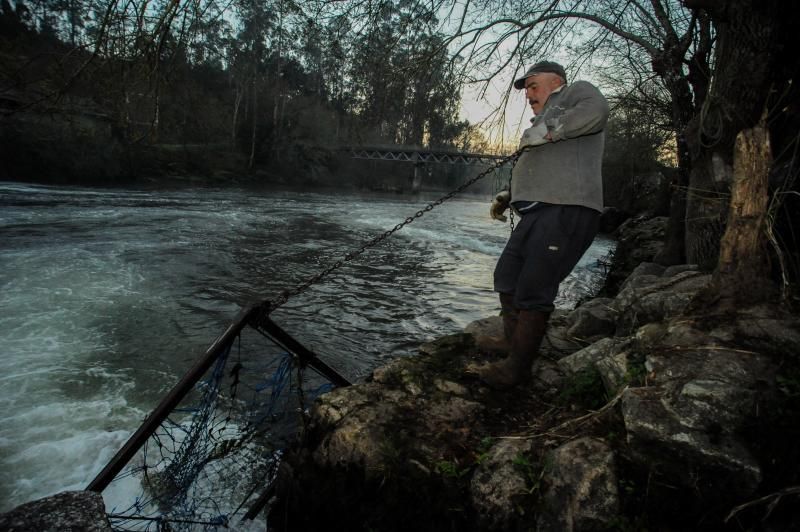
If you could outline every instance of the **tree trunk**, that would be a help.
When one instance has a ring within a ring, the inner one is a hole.
[[[232,118],[231,141],[231,146],[236,146],[238,115],[243,96],[245,92],[245,88],[237,84],[235,88],[235,96],[233,114]]]
[[[777,0],[754,2],[747,0],[731,0],[727,2],[713,2],[707,6],[715,24],[717,38],[715,54],[716,67],[708,96],[687,129],[686,137],[691,157],[691,167],[686,198],[686,262],[697,264],[704,270],[711,271],[718,265],[721,239],[728,218],[729,196],[733,178],[733,160],[734,146],[738,133],[756,125],[764,108],[771,84],[776,50],[775,39],[782,34],[781,3]]]
[[[670,212],[664,240],[664,246],[654,259],[655,262],[666,266],[684,263],[686,259],[685,246],[686,202],[686,190],[689,180],[689,159],[687,146],[683,135],[679,135],[677,143],[678,157],[678,168],[671,185]]]
[[[282,80],[283,38],[283,0],[279,5],[278,43],[277,46],[277,63],[275,81],[275,94],[273,108],[273,141],[272,149],[278,148],[275,152],[274,156],[276,160],[281,160],[282,144],[278,142],[281,136],[282,112]]]
[[[156,88],[154,96],[154,102],[153,118],[150,130],[150,142],[155,143],[159,142],[160,124],[160,115],[161,111],[160,102],[160,88]]]
[[[753,128],[741,131],[737,136],[734,151],[733,179],[727,227],[721,242],[718,266],[713,279],[723,299],[753,303],[773,295],[768,280],[769,269],[767,258],[766,240],[764,236],[768,202],[768,178],[772,161],[772,157],[765,112],[760,123]]]
[[[252,124],[250,152],[248,163],[248,170],[253,170],[256,150],[257,128],[257,121],[258,117],[257,113],[258,95],[258,85],[257,87],[258,76],[254,74],[252,85]]]
[[[677,47],[672,46],[661,56],[652,57],[654,71],[660,76],[672,99],[672,118],[676,133],[678,169],[673,180],[669,219],[662,251],[655,257],[655,261],[663,265],[672,265],[684,263],[686,258],[685,238],[687,199],[687,191],[689,184],[692,161],[685,133],[687,127],[696,111],[688,78],[683,75],[683,62],[682,55],[674,55]],[[672,56],[667,52],[673,52]]]

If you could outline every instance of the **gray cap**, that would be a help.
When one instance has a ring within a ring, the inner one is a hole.
[[[563,78],[565,82],[567,78],[565,70],[560,64],[550,61],[543,60],[530,67],[523,77],[519,78],[514,81],[514,88],[519,89],[523,89],[525,86],[525,80],[529,77],[536,74],[546,72],[557,74]]]

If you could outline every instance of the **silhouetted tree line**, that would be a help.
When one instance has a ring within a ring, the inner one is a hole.
[[[252,0],[176,2],[161,0],[140,3],[118,0],[1,0],[0,9],[0,103],[5,178],[111,179],[115,176],[208,171],[261,172],[261,177],[279,176],[286,181],[299,181],[336,167],[336,147],[354,144],[418,145],[439,149],[469,149],[468,123],[458,119],[460,83],[453,72],[433,13],[411,3],[382,2],[382,23],[357,29],[347,17],[318,14],[308,6],[286,0]]]

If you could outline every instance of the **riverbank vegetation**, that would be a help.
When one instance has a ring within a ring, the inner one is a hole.
[[[459,83],[441,46],[443,38],[420,6],[385,4],[379,23],[354,31],[355,22],[343,16],[321,17],[310,8],[283,1],[216,3],[174,3],[68,2],[5,2],[0,5],[0,77],[0,105],[2,109],[4,178],[108,183],[132,178],[187,175],[300,184],[335,184],[344,175],[358,183],[377,169],[388,178],[414,176],[411,164],[353,164],[337,149],[352,145],[422,146],[435,150],[486,151],[476,128],[458,118]]]
[[[258,176],[259,180],[314,181],[337,170],[337,148],[352,145],[399,144],[460,151],[479,150],[476,130],[458,118],[458,83],[443,51],[435,52],[443,40],[415,6],[386,4],[381,23],[356,33],[347,17],[318,18],[312,10],[284,1],[255,2],[244,0],[230,3],[118,2],[3,2],[0,6],[1,63],[0,102],[3,111],[4,178],[111,181],[146,176],[175,175]]]

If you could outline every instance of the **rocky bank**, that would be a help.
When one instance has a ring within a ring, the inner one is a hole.
[[[697,306],[696,296],[712,278],[691,265],[666,268],[642,261],[620,284],[614,296],[591,299],[571,312],[555,312],[529,385],[506,392],[492,391],[475,378],[468,368],[496,357],[477,348],[475,338],[500,331],[500,316],[474,322],[462,332],[422,345],[417,356],[398,359],[375,371],[367,382],[328,393],[312,406],[301,440],[286,456],[270,518],[274,530],[645,530],[796,530],[800,521],[797,437],[800,408],[800,319],[778,305],[762,305],[723,312]],[[663,220],[635,219],[623,225],[621,237],[645,259],[659,251],[649,238],[663,233]]]

